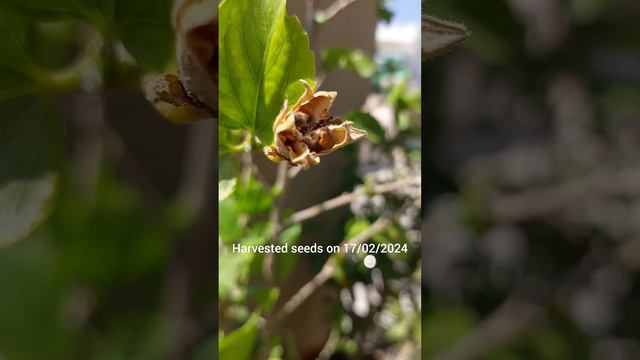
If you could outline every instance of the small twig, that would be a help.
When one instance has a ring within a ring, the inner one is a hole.
[[[340,339],[340,333],[338,329],[333,329],[330,333],[329,337],[326,342],[320,353],[317,357],[317,360],[328,360],[335,351],[337,346]]]
[[[337,0],[326,9],[318,12],[315,21],[318,23],[325,23],[331,20],[341,12],[358,1],[359,0]]]
[[[213,162],[211,158],[211,152],[207,150],[212,148],[214,140],[214,122],[210,120],[206,120],[192,125],[188,131],[188,139],[185,152],[183,172],[177,197],[179,203],[187,209],[189,214],[197,214],[200,209],[204,206],[204,201],[208,201],[205,195],[207,191],[211,177]]]
[[[276,202],[271,208],[269,220],[272,225],[271,237],[270,242],[275,245],[277,242],[277,238],[282,228],[281,220],[280,216],[282,211],[284,193],[287,182],[287,176],[288,164],[285,162],[280,162],[278,166],[276,178],[274,185],[274,189],[278,195]],[[265,279],[268,283],[272,283],[274,279],[273,274],[275,266],[275,255],[271,253],[265,256],[263,264],[263,268],[265,276]]]
[[[305,0],[305,14],[304,23],[305,29],[310,39],[313,39],[315,20],[314,22],[315,10],[315,3],[314,5],[315,0]]]
[[[368,228],[361,233],[350,239],[343,241],[340,245],[340,252],[331,256],[324,265],[319,273],[312,279],[300,288],[285,304],[275,315],[276,321],[280,322],[294,311],[318,289],[332,277],[337,263],[336,259],[338,254],[342,254],[345,244],[353,245],[357,245],[365,242],[375,235],[381,232],[390,224],[390,220],[381,216]]]
[[[295,213],[284,222],[283,226],[286,227],[315,217],[327,211],[335,209],[349,204],[354,201],[356,197],[360,195],[356,190],[354,192],[342,194],[336,197],[321,203],[299,211]],[[418,180],[418,177],[411,177],[384,184],[375,185],[373,188],[373,193],[378,194],[382,194],[395,191],[400,189]]]

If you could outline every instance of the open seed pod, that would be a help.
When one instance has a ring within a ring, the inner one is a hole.
[[[147,77],[144,81],[144,89],[148,100],[166,117],[170,120],[179,123],[188,123],[204,119],[215,117],[217,112],[218,68],[218,33],[217,0],[178,0],[173,11],[173,25],[176,32],[178,69],[178,75],[164,75]]]
[[[265,155],[271,160],[275,162],[286,160],[292,165],[302,165],[305,169],[320,163],[319,157],[330,153],[364,137],[367,133],[363,130],[354,127],[352,122],[341,118],[331,116],[330,111],[338,92],[319,91],[315,93],[306,81],[301,80],[305,87],[305,92],[290,110],[287,99],[273,124],[274,140],[275,146],[265,148]]]

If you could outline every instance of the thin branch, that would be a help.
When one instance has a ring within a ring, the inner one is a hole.
[[[317,360],[326,360],[330,358],[334,353],[339,342],[340,338],[340,332],[336,329],[332,329],[328,338],[324,346],[321,351],[317,357]]]
[[[281,162],[278,166],[276,178],[274,185],[274,189],[278,195],[276,202],[271,208],[269,220],[272,225],[271,238],[271,244],[276,244],[278,235],[283,227],[281,223],[281,214],[284,201],[284,195],[287,183],[287,176],[288,164],[285,162]],[[267,254],[264,260],[263,267],[265,279],[268,283],[272,283],[274,279],[273,273],[275,266],[275,254]]]
[[[214,122],[211,120],[206,120],[192,125],[188,131],[188,138],[185,151],[183,172],[177,197],[178,202],[186,208],[189,214],[197,214],[200,209],[204,206],[204,202],[209,200],[206,195],[211,177],[213,163],[211,157],[209,149],[213,147]]]
[[[299,211],[294,214],[284,222],[283,226],[286,227],[315,217],[327,211],[335,209],[349,204],[354,201],[357,197],[362,195],[359,192],[355,191],[350,193],[345,193],[324,202]],[[399,190],[406,186],[419,181],[419,177],[411,177],[384,184],[374,185],[373,190],[373,194],[382,194]]]
[[[337,0],[326,9],[318,12],[315,19],[316,23],[325,23],[329,21],[346,9],[350,6],[357,2],[359,0]]]
[[[300,288],[285,304],[276,314],[275,319],[280,322],[293,312],[319,288],[331,278],[337,265],[337,254],[343,254],[344,244],[355,245],[363,243],[382,231],[390,224],[390,220],[386,218],[380,217],[367,229],[349,240],[343,241],[340,245],[340,252],[331,256],[324,265],[319,273],[312,279]]]

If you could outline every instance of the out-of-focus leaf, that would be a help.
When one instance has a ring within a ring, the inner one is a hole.
[[[72,329],[65,325],[60,315],[61,300],[68,292],[68,288],[57,270],[57,262],[55,241],[44,231],[37,231],[26,241],[20,242],[0,252],[0,282],[2,290],[0,301],[0,346],[2,359],[42,359],[46,358],[67,359],[72,357],[73,342],[76,338]]]
[[[385,133],[379,122],[371,115],[367,113],[360,111],[355,111],[346,115],[345,117],[350,120],[354,122],[355,126],[366,131],[368,136],[369,140],[375,143],[379,143],[384,141],[385,137]]]
[[[0,101],[19,97],[24,95],[36,93],[43,89],[42,78],[42,70],[36,66],[27,50],[27,42],[28,22],[24,17],[17,13],[0,7],[0,79]]]
[[[210,360],[218,358],[218,337],[217,332],[197,346],[192,357],[192,360]]]
[[[235,196],[239,211],[251,215],[267,210],[271,207],[273,200],[273,194],[259,181],[251,176],[247,182],[237,186]]]
[[[221,156],[219,163],[219,177],[218,182],[219,186],[218,191],[218,202],[223,201],[231,195],[235,189],[237,182],[237,176],[235,172],[235,168],[233,160],[230,156]]]
[[[298,258],[298,254],[289,252],[290,253],[278,254],[277,253],[276,260],[277,267],[276,274],[277,279],[281,281],[285,280],[295,265]],[[279,245],[288,245],[289,249],[298,242],[302,229],[302,224],[294,224],[280,233],[278,241]]]
[[[262,311],[270,311],[276,303],[279,297],[280,293],[278,287],[267,287],[269,288],[261,287],[250,287],[248,292],[252,295],[257,299]]]
[[[324,49],[322,53],[322,67],[325,72],[335,69],[343,69],[352,70],[359,74],[362,77],[367,78],[373,75],[375,70],[375,66],[373,62],[367,54],[360,50],[354,50],[338,47]]]
[[[140,65],[150,70],[159,71],[164,70],[173,55],[174,43],[174,33],[170,21],[172,0],[115,0],[113,22],[116,34],[120,38],[127,49]]]
[[[345,239],[350,239],[356,236],[364,231],[369,227],[371,226],[370,222],[366,220],[354,220],[348,224],[347,225]]]
[[[234,288],[238,285],[238,281],[245,281],[249,272],[249,265],[255,255],[254,253],[221,253],[219,259],[219,280],[218,295],[220,299],[227,299],[230,295]]]
[[[424,354],[432,356],[444,350],[469,331],[476,324],[476,318],[471,309],[461,307],[457,308],[451,308],[445,308],[437,309],[431,314],[429,318],[423,319],[422,343]]]
[[[386,0],[376,0],[376,9],[378,18],[382,20],[387,23],[390,23],[394,15],[394,13],[387,8],[386,4]]]
[[[94,6],[90,8],[88,0],[5,0],[1,6],[4,6],[27,14],[33,16],[47,18],[78,17],[82,14],[87,15],[98,9]]]
[[[229,179],[223,180],[218,181],[219,187],[218,189],[219,197],[218,201],[222,201],[224,200],[232,194],[236,186],[237,180],[238,179],[234,177]]]
[[[33,99],[22,99],[17,101],[0,103],[0,245],[5,245],[23,237],[46,218],[49,212],[49,202],[53,195],[56,187],[56,176],[54,172],[51,155],[52,151],[51,130],[47,123],[46,115],[42,105]]]
[[[219,217],[218,215],[219,227],[219,236],[223,243],[227,244],[236,239],[242,234],[243,229],[238,224],[240,213],[237,202],[233,195],[218,204],[218,209]]]
[[[97,2],[92,0],[6,0],[5,7],[28,15],[54,19],[65,19],[72,18],[81,19],[89,22],[102,31],[104,35],[114,36],[122,41],[125,47],[142,66],[150,70],[159,71],[166,67],[173,55],[173,48],[174,34],[171,26],[170,19],[172,0],[114,0]]]
[[[137,193],[105,171],[97,181],[94,201],[89,205],[78,197],[77,190],[67,176],[62,178],[56,208],[48,224],[60,248],[60,260],[62,272],[78,280],[95,288],[107,288],[124,279],[128,281],[139,279],[159,270],[166,260],[170,247],[169,235],[164,222],[148,215],[143,206],[143,201]]]
[[[312,80],[315,73],[315,63],[313,54],[309,48],[309,40],[297,18],[286,15],[286,0],[236,0],[226,1],[220,5],[220,18],[224,19],[220,24],[220,35],[221,47],[219,63],[220,75],[219,99],[220,107],[220,124],[227,127],[246,129],[256,136],[265,144],[271,144],[273,140],[272,125],[286,98],[297,99],[304,90],[298,79]]]
[[[221,339],[219,343],[219,352],[220,360],[247,360],[252,359],[251,356],[257,339],[258,327],[260,317],[255,313],[243,326]]]

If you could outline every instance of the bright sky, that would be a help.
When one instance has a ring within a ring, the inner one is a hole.
[[[419,40],[421,15],[421,0],[391,0],[387,2],[387,6],[394,14],[391,23],[387,24],[383,22],[379,22],[376,33],[376,40],[383,42],[399,42],[412,44]]]
[[[391,0],[386,3],[388,7],[394,14],[392,21],[392,25],[400,25],[410,23],[418,24],[421,19],[421,0]]]

